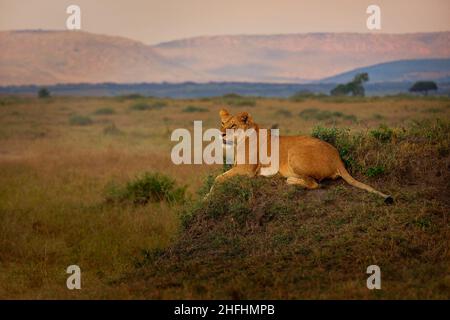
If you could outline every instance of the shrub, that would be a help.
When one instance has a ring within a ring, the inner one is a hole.
[[[329,128],[324,127],[320,126],[315,126],[312,131],[312,136],[318,138],[331,144],[338,150],[341,158],[344,162],[347,168],[351,170],[357,168],[358,166],[356,159],[356,150],[362,139],[362,135],[357,135],[351,136],[348,129],[340,129],[335,127]]]
[[[369,167],[366,171],[366,176],[371,177],[375,177],[383,174],[385,171],[384,167],[380,166],[376,166],[372,167]]]
[[[324,127],[320,126],[317,126],[313,128],[312,132],[312,136],[327,142],[331,144],[336,146],[338,137],[338,135],[342,133],[340,132],[344,129],[339,129],[335,127],[329,128]]]
[[[309,91],[305,90],[307,91],[300,91],[289,97],[290,100],[296,102],[300,102],[304,101],[308,99],[321,99],[325,97],[327,97],[327,95],[322,93],[316,93]]]
[[[370,131],[370,135],[376,139],[377,140],[383,143],[386,143],[391,141],[394,134],[394,131],[385,125],[380,125],[378,129],[374,129]]]
[[[163,101],[158,101],[151,103],[152,104],[142,101],[141,102],[137,102],[130,106],[130,110],[137,111],[154,110],[158,110],[163,108],[167,106],[167,103]]]
[[[377,120],[382,120],[386,118],[382,115],[377,113],[376,113],[372,115],[372,119]]]
[[[313,118],[316,118],[317,115],[320,111],[317,109],[313,108],[309,108],[301,111],[298,115],[302,118],[306,120],[309,120]]]
[[[184,112],[189,113],[202,112],[208,112],[208,109],[191,105],[188,106],[181,111]]]
[[[130,106],[130,110],[137,111],[143,111],[148,110],[152,107],[147,103],[143,102],[137,102]]]
[[[163,108],[167,106],[167,103],[163,101],[157,101],[151,104],[151,109],[154,110],[158,110]]]
[[[224,94],[222,97],[225,99],[238,99],[242,98],[242,96],[238,94],[232,93],[227,93],[229,94]]]
[[[252,107],[256,106],[256,100],[250,99],[242,99],[240,100],[234,101],[230,103],[232,106],[241,107]]]
[[[100,108],[95,111],[94,114],[97,115],[110,115],[115,113],[115,110],[111,108],[107,107],[103,107],[105,108]]]
[[[79,115],[72,115],[69,119],[69,123],[70,125],[83,126],[91,125],[93,122],[90,117]]]
[[[38,97],[41,98],[49,98],[50,96],[50,91],[46,88],[42,88],[40,89],[39,89],[38,93]]]
[[[173,203],[181,201],[184,199],[186,187],[178,187],[173,179],[165,175],[158,173],[147,172],[129,182],[124,186],[113,184],[108,185],[106,189],[106,200],[109,202],[129,203],[141,205],[145,205],[149,202],[155,202],[166,201],[169,203]]]
[[[113,123],[111,123],[103,129],[103,133],[106,135],[123,135],[123,131],[122,131]]]
[[[246,98],[248,99],[241,99],[234,101],[230,102],[231,107],[232,106],[245,107],[252,107],[256,106],[256,100]]]
[[[431,142],[442,141],[449,141],[450,122],[448,120],[436,119],[428,119],[426,120],[418,121],[414,121],[411,125],[409,131],[410,135],[419,138],[425,138]]]
[[[357,117],[354,115],[350,115],[344,114],[343,117],[343,119],[353,122],[356,122],[357,121]]]

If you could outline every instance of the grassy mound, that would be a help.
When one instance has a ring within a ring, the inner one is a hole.
[[[354,162],[353,175],[381,190],[391,192],[397,200],[395,206],[385,206],[380,198],[347,185],[341,180],[323,183],[320,190],[309,191],[286,185],[284,179],[259,177],[252,179],[237,176],[218,186],[208,201],[196,200],[181,213],[184,227],[178,240],[167,250],[145,251],[136,262],[136,272],[125,277],[123,281],[139,287],[140,294],[147,298],[236,298],[240,299],[309,298],[449,298],[450,286],[449,269],[449,226],[448,222],[449,202],[449,122],[437,121],[416,124],[405,130],[393,129],[388,140],[386,136],[370,133],[328,132],[328,138],[342,153],[344,149]],[[366,268],[374,264],[380,266],[382,274],[382,290],[368,290],[366,286]],[[383,174],[367,174],[367,165],[371,169],[376,162],[384,168]]]

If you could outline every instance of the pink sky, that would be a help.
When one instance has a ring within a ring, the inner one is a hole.
[[[0,30],[29,29],[64,29],[67,16],[65,9],[69,4],[78,4],[82,11],[82,30],[97,33],[123,36],[150,44],[182,38],[204,35],[235,34],[265,34],[319,32],[372,32],[366,29],[366,7],[372,3],[381,6],[382,30],[376,32],[395,33],[450,31],[450,0],[292,0],[109,0],[0,0]]]

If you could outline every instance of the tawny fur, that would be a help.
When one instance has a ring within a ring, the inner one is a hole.
[[[392,197],[376,190],[368,185],[358,181],[351,176],[346,169],[343,162],[340,157],[337,149],[328,143],[316,138],[305,136],[279,136],[279,174],[287,178],[287,183],[301,186],[308,189],[315,189],[319,187],[319,182],[325,179],[334,179],[341,177],[348,183],[353,186],[378,195],[384,198],[387,203],[392,203]],[[243,112],[233,116],[227,110],[221,109],[220,114],[222,123],[221,130],[224,140],[226,137],[226,129],[241,129],[246,130],[252,128],[258,131],[259,127],[247,112]],[[244,175],[252,177],[263,174],[266,166],[259,164],[235,164],[231,169],[217,177],[215,182],[219,183],[226,179],[236,175]],[[246,153],[248,156],[248,143],[246,143]],[[270,151],[270,142],[268,148]]]

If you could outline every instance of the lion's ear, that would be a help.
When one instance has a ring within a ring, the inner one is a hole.
[[[252,119],[250,115],[246,112],[242,112],[239,114],[239,118],[241,122],[247,124],[251,123]]]
[[[226,118],[230,116],[229,112],[227,112],[229,111],[225,109],[221,109],[219,112],[220,117],[222,118]]]

